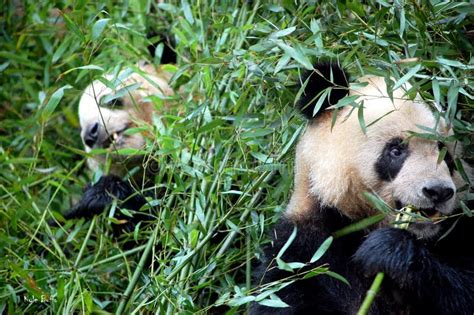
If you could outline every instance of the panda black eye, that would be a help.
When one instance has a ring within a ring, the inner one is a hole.
[[[389,140],[385,145],[375,165],[375,170],[381,180],[386,181],[392,181],[397,175],[403,166],[405,161],[410,154],[408,143],[401,138],[397,137]]]
[[[400,138],[395,138],[389,142],[388,147],[386,153],[392,160],[397,160],[403,158],[407,155],[407,151],[408,145],[402,141],[404,140]]]
[[[115,108],[122,108],[124,104],[123,103],[122,99],[118,97],[110,100],[110,98],[108,95],[100,100],[101,105],[107,107],[114,109]]]
[[[111,107],[112,108],[119,108],[123,107],[123,103],[121,99],[119,98],[117,98],[113,100],[108,103],[107,106]]]
[[[396,158],[400,157],[403,153],[402,148],[401,148],[397,146],[396,147],[392,147],[389,152],[390,156],[394,158]]]

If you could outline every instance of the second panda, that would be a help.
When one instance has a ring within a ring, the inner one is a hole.
[[[111,159],[110,173],[121,176],[125,174],[135,166],[142,164],[143,160],[141,156],[130,157],[114,153],[121,149],[142,149],[145,145],[145,136],[139,132],[128,134],[127,130],[145,123],[151,123],[153,113],[157,113],[156,106],[151,98],[160,98],[162,103],[161,111],[165,113],[170,105],[169,99],[175,94],[169,83],[172,73],[148,63],[140,62],[136,70],[132,72],[126,70],[116,76],[109,74],[105,75],[103,79],[92,82],[84,91],[80,99],[78,111],[81,128],[81,138],[88,154],[93,149],[103,149],[107,150]],[[106,160],[105,154],[95,154],[87,160],[88,166],[93,170],[97,170],[100,166],[104,167]],[[108,82],[112,87],[107,86],[104,81]]]
[[[172,104],[171,100],[175,94],[169,83],[173,74],[162,66],[156,67],[150,63],[140,62],[134,70],[127,69],[116,75],[108,74],[87,86],[81,97],[78,110],[81,129],[81,137],[87,154],[96,149],[101,149],[106,153],[94,154],[87,159],[87,165],[93,170],[104,169],[110,159],[108,174],[103,176],[94,184],[87,185],[79,202],[61,216],[65,219],[88,218],[101,213],[111,205],[114,198],[119,201],[115,217],[121,223],[113,225],[114,234],[118,235],[123,231],[131,231],[139,221],[152,220],[153,216],[140,211],[141,207],[146,203],[144,196],[124,177],[131,169],[138,168],[137,174],[133,177],[131,181],[148,182],[151,174],[158,167],[154,161],[145,161],[144,155],[128,155],[116,154],[122,149],[142,149],[146,144],[146,135],[142,132],[129,133],[130,129],[139,126],[144,123],[151,123],[153,114],[168,111]],[[165,45],[164,56],[167,60],[176,62],[176,56],[170,47]],[[119,213],[121,208],[132,210],[133,217]],[[157,109],[152,98],[159,98],[161,102],[161,108]],[[50,224],[55,224],[54,220],[50,220]]]
[[[439,223],[441,217],[460,213],[458,202],[461,195],[456,191],[465,184],[455,167],[451,147],[442,161],[437,160],[444,145],[440,142],[410,135],[412,131],[425,134],[428,127],[443,138],[451,134],[443,119],[438,119],[418,96],[413,100],[408,98],[403,87],[394,90],[392,100],[389,96],[384,78],[372,76],[361,77],[358,89],[351,89],[346,74],[339,66],[332,64],[318,64],[306,80],[303,95],[299,102],[300,111],[309,119],[309,123],[296,148],[294,191],[282,219],[271,232],[273,242],[265,251],[265,260],[255,276],[258,285],[276,283],[296,274],[278,268],[275,259],[297,227],[296,236],[281,257],[284,262],[303,262],[307,265],[298,271],[302,273],[326,263],[330,270],[347,278],[350,286],[332,277],[321,275],[293,282],[275,294],[290,307],[274,309],[254,302],[251,309],[251,314],[356,314],[377,272],[385,272],[385,278],[370,310],[370,314],[474,314],[474,252],[469,245],[474,236],[474,219],[459,215]],[[426,218],[410,223],[407,230],[390,226],[395,217],[388,215],[380,224],[335,239],[323,257],[314,263],[309,263],[313,255],[325,240],[339,230],[362,219],[379,213],[363,196],[364,191],[376,194],[393,209],[414,206]],[[350,105],[340,109],[333,127],[333,111],[326,108],[337,103],[348,94],[358,96],[357,102],[362,102],[366,133],[362,130],[357,112]],[[313,117],[318,98],[330,86],[332,91],[317,114]]]

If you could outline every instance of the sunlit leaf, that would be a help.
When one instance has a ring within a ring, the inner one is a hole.
[[[55,110],[64,95],[64,91],[73,87],[69,85],[67,85],[60,88],[53,93],[50,98],[48,102],[43,109],[41,115],[42,121],[46,121],[49,117]]]

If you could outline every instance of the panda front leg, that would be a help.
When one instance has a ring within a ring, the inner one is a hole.
[[[132,210],[139,210],[144,205],[146,201],[141,195],[135,194],[134,189],[126,182],[114,175],[109,175],[107,176],[102,176],[96,184],[87,186],[81,199],[71,210],[63,215],[65,219],[70,219],[84,217],[91,217],[104,211],[112,202],[115,198],[124,202],[125,207]]]
[[[133,218],[122,216],[119,213],[116,217],[124,218],[128,222],[122,227],[126,230],[134,229],[133,228],[137,222],[152,218],[144,213],[137,212],[146,202],[145,198],[141,195],[136,193],[132,186],[115,175],[102,176],[96,184],[86,186],[81,200],[71,209],[62,215],[66,220],[80,218],[90,218],[105,211],[112,203],[115,198],[119,201],[119,206],[130,210],[137,211]],[[56,225],[54,219],[47,222],[51,225]]]
[[[405,297],[418,310],[427,311],[431,314],[474,314],[474,272],[471,264],[466,271],[446,264],[432,254],[425,245],[418,241],[414,235],[405,230],[394,228],[383,228],[371,232],[355,253],[353,259],[362,267],[365,274],[371,276],[382,271],[398,286]]]

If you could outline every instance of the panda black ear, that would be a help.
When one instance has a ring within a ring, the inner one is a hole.
[[[297,107],[306,118],[313,120],[315,107],[320,97],[323,96],[325,90],[330,87],[333,87],[325,98],[318,112],[320,112],[329,106],[337,104],[339,100],[343,98],[348,94],[349,89],[348,77],[346,73],[339,65],[332,63],[321,63],[315,65],[313,70],[307,72],[303,75],[302,82],[304,89],[297,103]]]
[[[162,32],[149,31],[147,34],[147,38],[150,42],[150,45],[147,46],[150,56],[155,57],[156,47],[161,43],[163,43],[163,49],[160,61],[160,64],[176,64],[177,60],[177,55],[175,51],[175,42],[173,38],[167,34]]]

